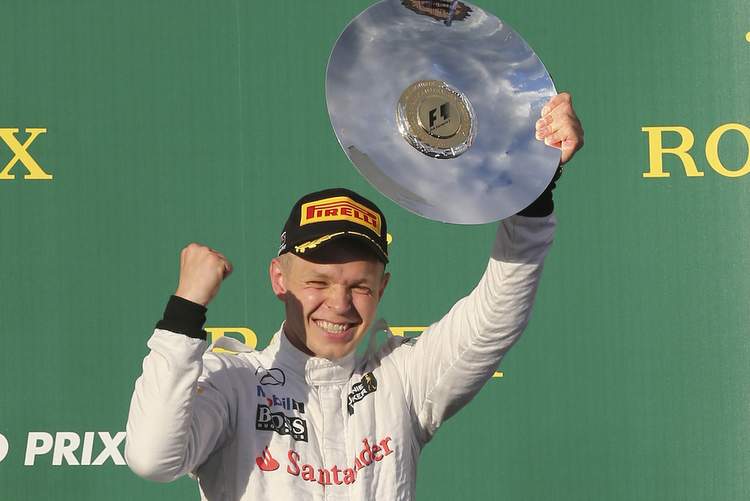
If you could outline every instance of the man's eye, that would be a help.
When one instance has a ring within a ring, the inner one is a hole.
[[[358,287],[354,287],[352,290],[356,293],[361,294],[371,294],[372,290],[367,287],[362,286]]]
[[[327,286],[326,282],[320,281],[307,281],[305,286],[316,288],[322,288]]]

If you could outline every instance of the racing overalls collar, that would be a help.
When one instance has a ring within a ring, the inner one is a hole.
[[[290,341],[281,326],[263,353],[270,357],[274,362],[279,364],[312,386],[339,385],[346,383],[351,378],[356,362],[356,350],[341,359],[332,360],[308,355],[299,350]]]

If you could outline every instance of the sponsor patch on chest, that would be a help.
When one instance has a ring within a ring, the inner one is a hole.
[[[278,396],[263,389],[259,384],[256,388],[257,396],[263,398],[269,407],[280,407],[288,411],[296,411],[303,415],[305,411],[305,407],[303,402],[294,399],[286,396]]]
[[[362,377],[360,382],[356,383],[352,386],[352,391],[348,394],[347,401],[347,407],[349,415],[354,415],[354,404],[362,400],[367,395],[376,391],[377,389],[377,380],[371,371]]]
[[[308,432],[306,420],[296,416],[288,416],[282,412],[273,412],[268,405],[258,404],[256,415],[256,430],[265,431],[272,431],[282,435],[290,435],[294,440],[308,442]]]
[[[362,440],[362,447],[354,457],[350,465],[340,465],[316,466],[306,462],[302,454],[293,449],[289,449],[287,453],[287,464],[285,469],[286,473],[307,482],[317,483],[323,486],[340,485],[349,485],[355,482],[360,471],[383,460],[395,451],[394,445],[389,435],[378,441],[371,441],[366,438]],[[280,461],[273,457],[267,445],[261,455],[256,458],[256,463],[261,471],[266,472],[282,471]]]

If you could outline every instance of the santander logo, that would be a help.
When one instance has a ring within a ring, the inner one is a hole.
[[[290,475],[309,482],[316,482],[323,486],[336,485],[350,485],[356,481],[359,471],[383,460],[394,452],[391,436],[386,436],[382,440],[371,442],[366,438],[362,440],[362,449],[354,457],[351,466],[341,465],[334,465],[330,467],[316,467],[311,464],[304,462],[302,457],[295,449],[290,449],[287,454],[288,463],[285,471]],[[262,455],[256,458],[256,463],[262,471],[275,471],[281,466],[271,455],[267,445]]]
[[[277,460],[273,458],[267,446],[266,446],[261,456],[256,458],[256,463],[262,471],[273,471],[279,468],[280,464]]]

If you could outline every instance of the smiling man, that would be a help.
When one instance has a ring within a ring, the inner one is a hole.
[[[225,256],[203,245],[191,244],[182,250],[179,284],[147,345],[151,350],[143,364],[143,373],[136,383],[128,418],[126,458],[133,472],[155,481],[170,481],[188,473],[198,478],[203,500],[357,499],[408,500],[415,498],[416,466],[422,449],[443,422],[471,400],[489,378],[527,324],[546,253],[551,245],[555,226],[552,199],[553,183],[530,207],[500,223],[486,271],[474,290],[416,339],[392,337],[377,350],[372,344],[361,358],[355,351],[374,322],[377,306],[389,284],[386,217],[372,202],[351,191],[339,188],[308,194],[295,203],[282,231],[279,255],[271,260],[269,271],[272,290],[285,306],[285,320],[266,349],[256,352],[231,339],[221,338],[215,345],[236,353],[206,351],[205,308],[233,268]],[[567,94],[552,98],[537,126],[537,137],[561,149],[564,164],[582,144],[583,134]]]
[[[293,345],[302,352],[331,360],[343,358],[354,351],[372,322],[390,276],[385,270],[387,259],[386,224],[384,216],[374,204],[355,193],[345,189],[333,189],[307,195],[298,201],[293,208],[282,233],[282,243],[279,257],[271,261],[269,272],[273,291],[285,303],[286,315],[284,331]]]

